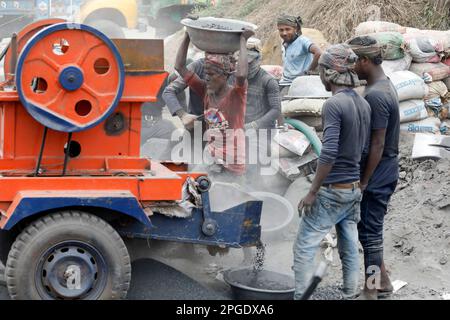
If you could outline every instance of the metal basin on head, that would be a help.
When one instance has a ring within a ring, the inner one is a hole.
[[[209,17],[206,17],[195,20],[187,18],[182,20],[181,22],[186,28],[192,42],[196,47],[203,51],[213,53],[220,53],[224,54],[229,53],[233,53],[239,50],[240,42],[240,37],[244,28],[248,28],[255,31],[258,27],[256,25],[246,22],[237,20]]]

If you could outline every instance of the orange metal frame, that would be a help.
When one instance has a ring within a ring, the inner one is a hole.
[[[158,93],[167,76],[167,72],[157,71],[157,72],[126,73],[124,92],[117,108],[113,114],[122,113],[126,120],[125,129],[118,135],[109,135],[103,123],[85,131],[73,133],[72,140],[78,142],[81,147],[80,155],[69,160],[65,177],[61,175],[64,159],[64,148],[67,142],[67,133],[48,130],[46,142],[41,163],[42,172],[37,178],[34,174],[41,146],[44,126],[31,117],[21,103],[17,92],[0,91],[0,213],[5,216],[14,200],[21,191],[76,192],[94,190],[115,192],[119,191],[130,192],[140,201],[172,201],[181,199],[183,186],[188,176],[195,178],[203,174],[189,173],[185,172],[186,167],[173,164],[166,165],[140,157],[141,121],[141,103],[156,101]],[[0,223],[0,227],[6,223],[4,218]]]

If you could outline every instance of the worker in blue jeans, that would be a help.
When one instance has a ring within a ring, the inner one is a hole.
[[[393,293],[393,287],[386,270],[383,254],[383,232],[384,220],[390,199],[396,188],[399,175],[399,147],[400,123],[399,100],[396,89],[381,67],[382,61],[382,48],[372,36],[361,36],[348,40],[349,44],[359,58],[355,69],[360,79],[367,80],[368,85],[364,93],[365,98],[371,106],[371,132],[370,147],[367,154],[363,155],[363,161],[361,167],[361,183],[363,191],[363,198],[361,206],[361,221],[359,225],[359,238],[364,251],[365,275],[366,279],[364,290],[359,299],[376,300],[380,297]]]
[[[294,299],[300,299],[307,288],[313,276],[315,264],[314,260],[321,241],[332,228],[336,226],[338,247],[343,269],[343,296],[348,299],[356,297],[359,292],[359,265],[358,234],[357,225],[360,219],[360,209],[361,193],[359,180],[360,176],[360,164],[362,153],[367,146],[370,130],[370,105],[352,89],[360,84],[354,69],[357,57],[347,45],[340,44],[330,47],[321,57],[319,61],[319,67],[321,79],[327,90],[332,92],[333,96],[324,104],[322,113],[323,129],[323,145],[318,164],[317,171],[308,195],[299,203],[299,212],[303,213],[294,247],[294,266],[296,289]]]

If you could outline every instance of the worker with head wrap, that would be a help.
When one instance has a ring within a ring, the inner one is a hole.
[[[249,67],[248,80],[247,111],[245,118],[246,128],[262,129],[273,128],[276,120],[281,112],[281,102],[279,96],[279,88],[275,88],[277,82],[268,73],[261,68],[261,43],[259,39],[252,38],[247,41]],[[167,105],[172,115],[178,115],[184,124],[189,128],[192,124],[203,112],[203,101],[191,89],[189,94],[190,100],[188,106],[183,106],[178,97],[188,86],[180,76],[164,89],[163,98]],[[205,79],[205,58],[194,61],[188,65],[188,69],[192,71],[202,79]],[[234,74],[231,74],[228,79],[229,84],[234,83]],[[232,58],[232,63],[235,64]]]
[[[271,129],[275,127],[275,122],[281,114],[281,101],[277,81],[271,75],[261,68],[261,62],[262,58],[261,51],[261,43],[259,39],[254,38],[250,38],[247,43],[249,67],[248,78],[247,105],[245,119],[245,129]]]
[[[385,74],[381,66],[382,60],[382,48],[372,36],[361,36],[349,40],[348,44],[359,57],[356,67],[356,71],[360,79],[367,80],[368,86],[363,94],[371,107],[371,135],[370,150],[363,157],[361,168],[361,182],[363,193],[363,197],[361,205],[361,221],[358,226],[359,232],[359,238],[363,248],[366,280],[370,278],[380,280],[373,283],[366,281],[361,299],[378,299],[378,297],[392,293],[393,288],[386,270],[383,257],[383,231],[384,219],[390,199],[396,188],[399,176],[399,164],[398,160],[399,150],[400,121],[399,102],[397,92],[391,81]]]
[[[360,204],[361,198],[360,181],[360,162],[363,151],[367,146],[370,130],[370,107],[366,100],[354,91],[352,87],[359,86],[359,80],[354,70],[357,57],[347,45],[333,45],[323,53],[319,61],[319,68],[321,79],[327,90],[332,92],[333,96],[327,100],[323,107],[322,115],[323,127],[323,146],[319,159],[316,174],[308,194],[299,204],[299,211],[302,215],[297,237],[294,247],[294,266],[296,285],[295,299],[301,299],[312,277],[314,269],[314,259],[321,241],[331,230],[335,225],[337,234],[339,254],[342,262],[343,274],[343,296],[350,299],[357,296],[359,292],[359,269],[358,234],[357,225],[360,218]]]
[[[271,129],[275,127],[275,123],[281,113],[281,101],[277,81],[269,74],[261,68],[261,40],[252,37],[247,41],[248,57],[248,75],[247,104],[245,118],[245,129]],[[178,115],[187,129],[191,129],[195,120],[203,113],[203,101],[191,88],[189,93],[190,99],[189,104],[186,109],[180,102],[179,95],[186,89],[187,85],[183,79],[180,77],[168,85],[164,92],[163,97],[170,111],[174,115]],[[187,68],[192,71],[202,79],[206,79],[205,66],[205,58],[190,63]],[[229,75],[228,84],[233,84],[234,80],[234,73]],[[230,58],[234,68],[235,59]]]
[[[254,34],[253,30],[246,29],[241,33],[239,56],[237,67],[235,67],[230,55],[206,53],[204,62],[205,76],[204,80],[186,67],[186,58],[190,41],[190,35],[186,32],[182,43],[177,54],[175,68],[186,83],[203,101],[204,109],[203,116],[208,128],[206,136],[208,141],[206,154],[212,162],[206,164],[217,167],[226,174],[230,173],[235,176],[242,176],[245,172],[245,136],[243,132],[246,106],[248,69],[247,41],[250,36]],[[231,87],[228,83],[228,79],[234,71],[234,82]]]
[[[317,68],[319,57],[320,59],[321,52],[320,48],[309,39],[302,35],[302,21],[300,17],[283,14],[278,18],[277,23],[279,34],[283,41],[282,50],[283,67],[284,69],[282,78],[279,83],[282,96],[287,95],[289,88],[294,80],[298,77],[309,73]]]

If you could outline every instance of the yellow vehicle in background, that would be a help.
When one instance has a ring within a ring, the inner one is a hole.
[[[133,29],[138,28],[138,0],[44,0],[36,0],[37,13],[39,12],[37,19],[41,19],[50,17],[55,18],[60,18],[79,23],[90,25],[102,31],[108,36],[112,38],[124,38],[124,33],[123,28]]]
[[[82,2],[80,6],[79,17],[78,16],[79,22],[93,26],[102,31],[110,37],[123,37],[124,35],[122,28],[134,29],[138,28],[138,4],[136,0],[88,0]]]

